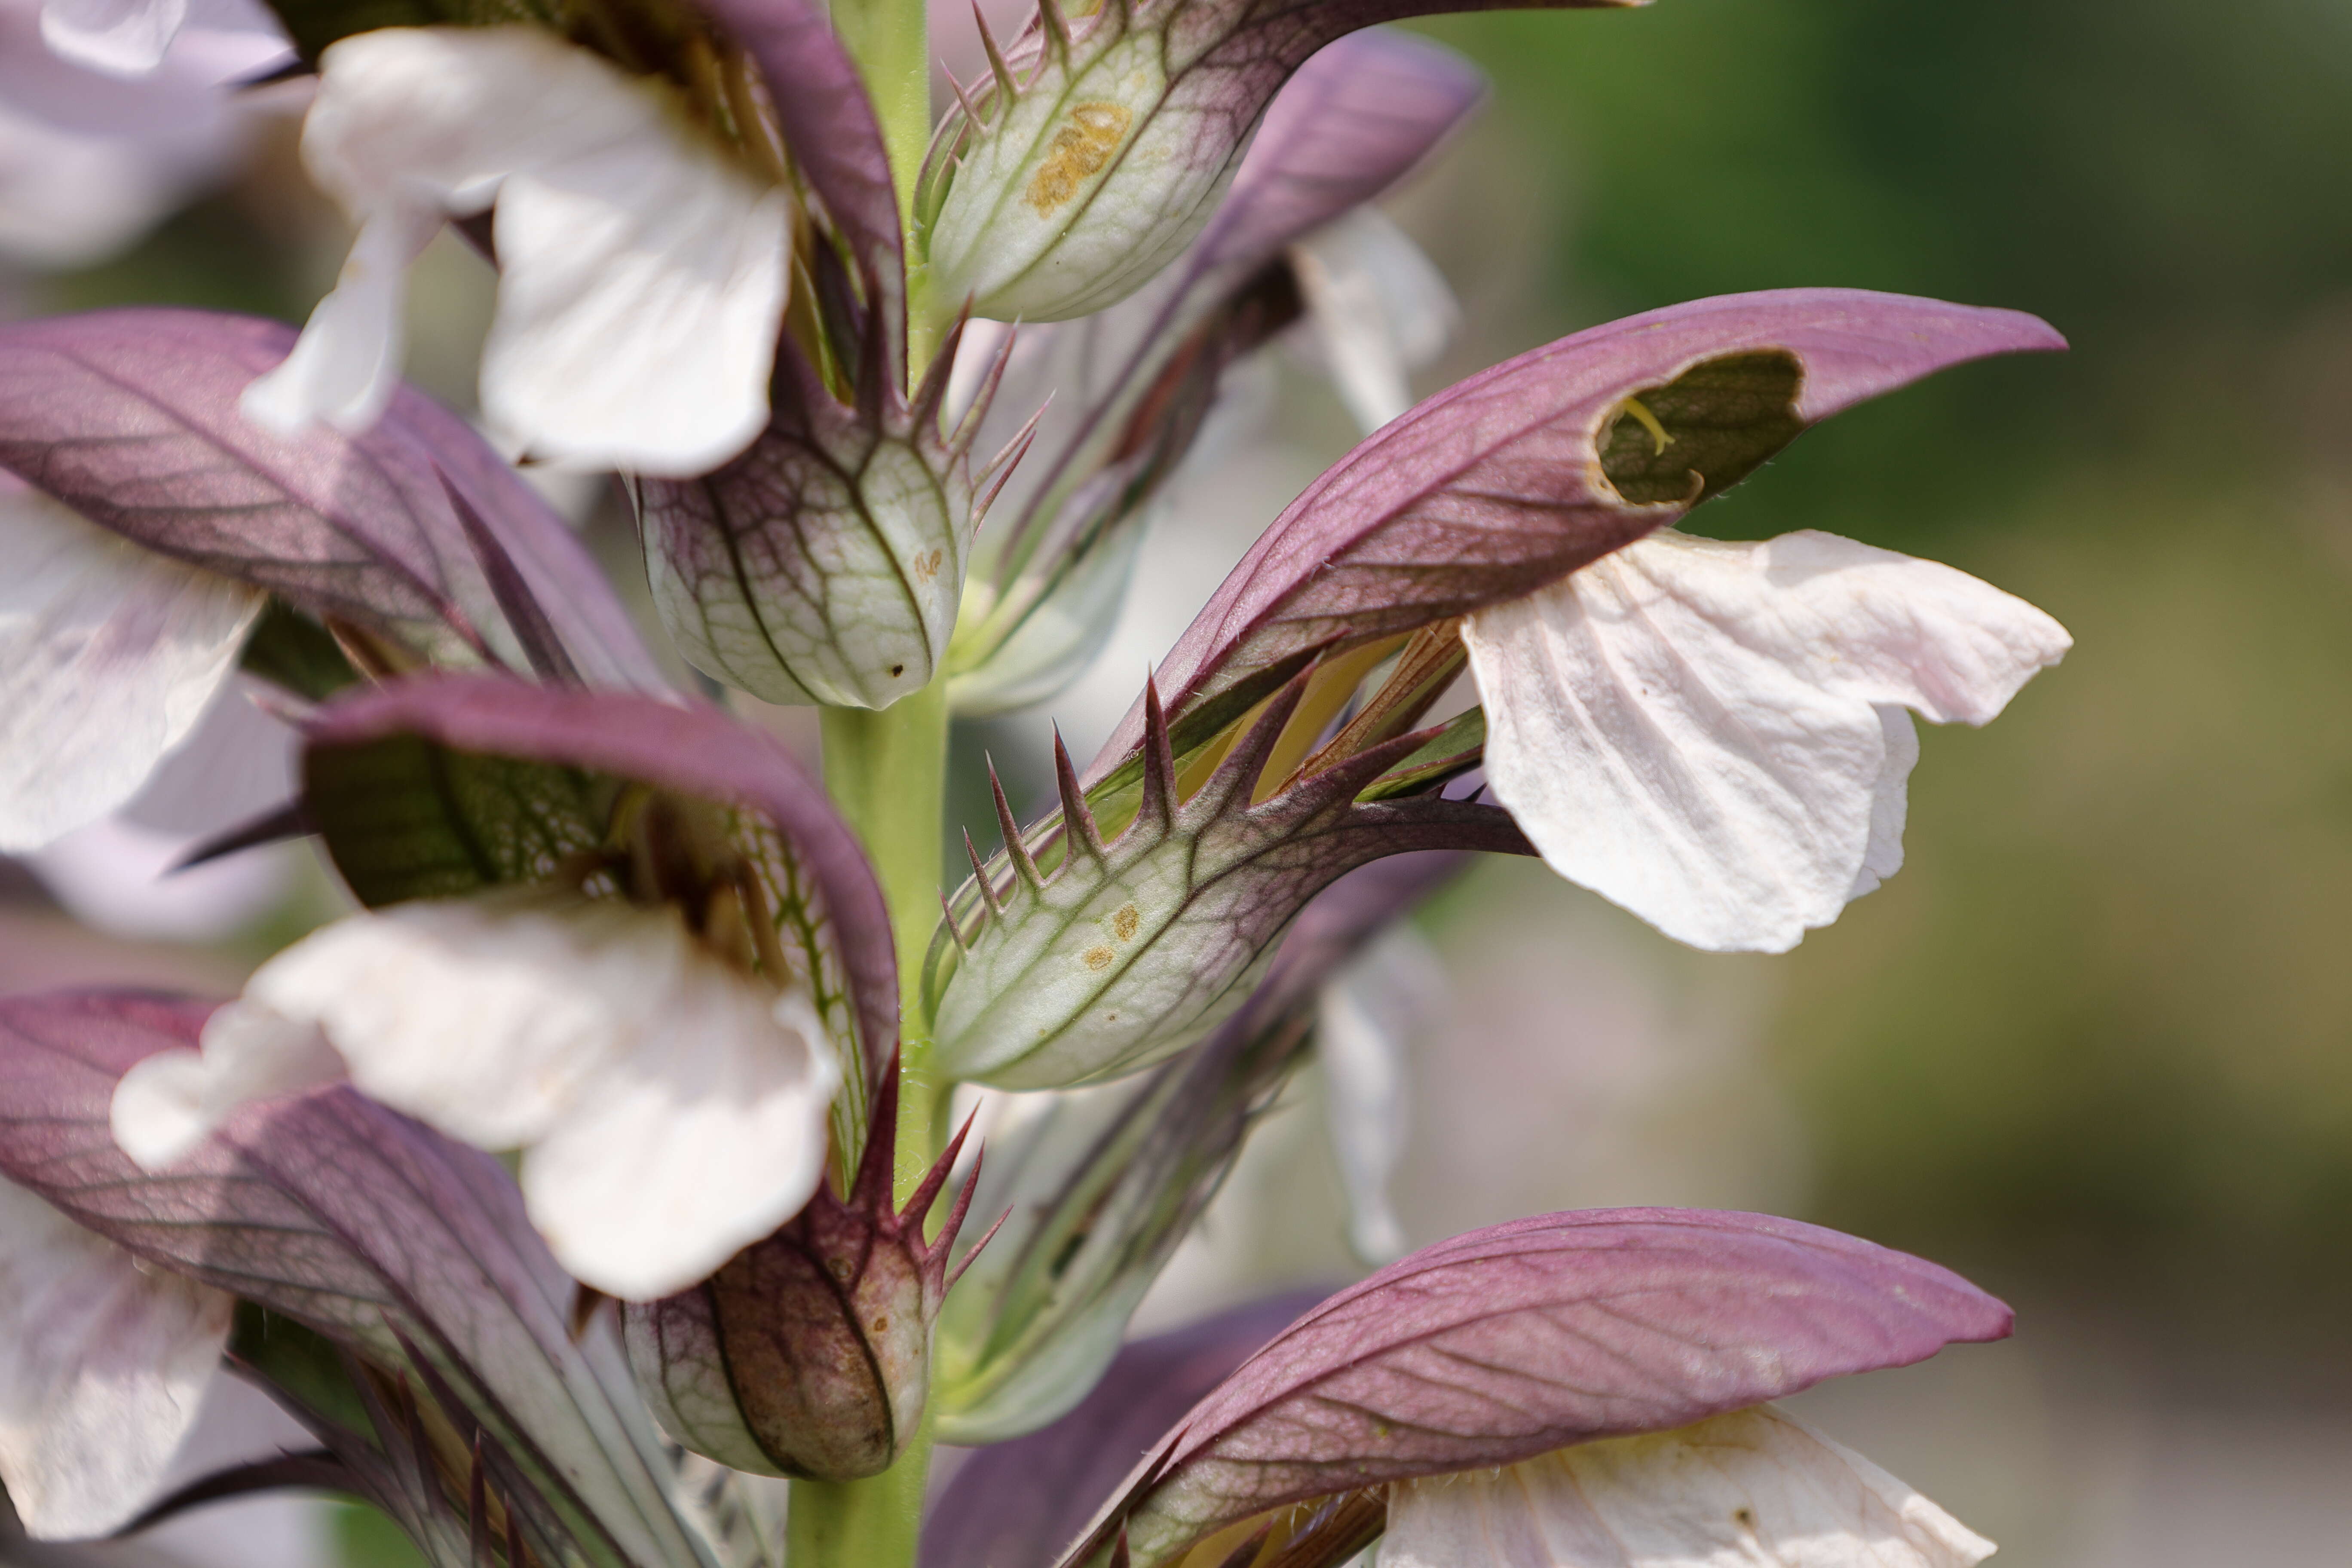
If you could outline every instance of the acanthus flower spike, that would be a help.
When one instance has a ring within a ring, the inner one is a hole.
[[[874,1122],[856,1182],[845,1199],[823,1184],[804,1209],[774,1235],[746,1248],[691,1291],[625,1310],[625,1342],[638,1382],[662,1426],[685,1446],[739,1470],[843,1481],[877,1474],[901,1452],[919,1427],[929,1386],[932,1327],[952,1279],[949,1263],[977,1184],[967,1183],[935,1237],[925,1239],[926,1220],[961,1151],[970,1125],[955,1136],[902,1208],[891,1201],[899,1068],[894,1059],[874,1100]]]

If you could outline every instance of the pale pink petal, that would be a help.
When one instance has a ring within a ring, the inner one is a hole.
[[[43,39],[58,58],[87,68],[123,77],[143,76],[158,69],[188,14],[188,0],[43,0],[40,21]]]
[[[32,850],[107,814],[134,796],[165,754],[185,737],[235,669],[239,649],[266,597],[260,591],[144,550],[95,526],[38,492],[19,488],[0,491],[0,551],[9,566],[0,576],[0,852]]]
[[[79,1226],[31,1193],[0,1181],[0,1478],[27,1533],[37,1539],[85,1539],[110,1533],[152,1500],[197,1410],[227,1340],[235,1301],[226,1294],[139,1264],[131,1254]]]

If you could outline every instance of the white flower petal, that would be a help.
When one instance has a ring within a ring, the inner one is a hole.
[[[629,1058],[646,1037],[692,954],[690,942],[675,914],[638,910],[617,900],[585,900],[531,894],[409,902],[341,921],[306,938],[265,963],[247,983],[247,1002],[322,1029],[362,1092],[478,1148],[501,1150],[527,1145],[556,1126],[595,1076]]]
[[[290,1019],[249,999],[239,999],[221,1006],[206,1022],[199,1049],[173,1049],[156,1053],[133,1065],[120,1079],[110,1107],[111,1132],[119,1147],[143,1170],[163,1171],[192,1151],[243,1104],[336,1081],[345,1076],[344,1064],[313,1023]]]
[[[157,70],[188,15],[188,0],[42,0],[41,36],[54,54],[73,64],[113,75],[134,78]]]
[[[1408,373],[1435,359],[1459,323],[1460,309],[1444,279],[1426,255],[1396,225],[1372,207],[1359,207],[1291,247],[1288,253],[1325,370],[1360,426],[1368,433],[1393,420],[1413,404]]]
[[[750,444],[768,423],[767,392],[787,280],[787,210],[781,194],[761,194],[708,156],[686,155],[677,142],[644,139],[509,180],[499,200],[495,233],[502,270],[499,309],[484,351],[481,393],[485,419],[537,460],[572,468],[623,468],[642,473],[697,474],[718,467]]]
[[[1759,543],[1726,543],[1665,532],[1631,545],[1534,595],[1475,614],[1464,633],[1488,719],[1487,771],[1495,792],[1553,868],[1692,945],[1715,950],[1784,951],[1899,863],[1900,792],[1916,752],[1879,710],[1906,707],[1938,721],[1986,722],[2032,675],[2071,646],[2063,628],[2033,606],[1949,568],[1811,531]]]
[[[267,597],[259,591],[135,546],[91,524],[36,490],[0,491],[0,551],[9,566],[0,576],[0,852],[30,851],[107,814],[133,796],[163,756],[186,735],[236,667],[238,649]]]
[[[1873,891],[1902,867],[1903,836],[1907,811],[1907,780],[1920,755],[1915,723],[1907,710],[1898,705],[1878,705],[1876,710],[1883,730],[1884,753],[1878,778],[1874,784],[1870,827],[1863,863],[1846,897],[1849,902]]]
[[[536,27],[381,29],[340,40],[322,56],[320,92],[304,128],[304,157],[315,179],[362,225],[352,267],[314,316],[293,356],[249,394],[248,413],[282,429],[323,417],[356,428],[376,416],[397,369],[400,275],[445,215],[466,216],[492,206],[501,281],[481,380],[486,418],[511,446],[544,461],[659,473],[704,472],[744,447],[766,423],[766,391],[789,274],[788,206],[674,114],[657,89]]]
[[[240,410],[250,421],[282,437],[292,437],[320,420],[344,432],[363,432],[381,417],[400,382],[405,340],[404,319],[407,269],[439,230],[444,216],[438,208],[420,203],[393,201],[366,216],[333,289],[314,309],[293,349],[279,365],[247,385],[240,399]]]
[[[1885,1470],[1768,1406],[1725,1415],[1664,1434],[1588,1443],[1510,1467],[1394,1485],[1380,1568],[1730,1568],[1734,1564],[1797,1568],[1968,1568],[1993,1553],[1994,1546]]]
[[[226,1342],[234,1302],[231,1297],[172,1274],[142,1268],[129,1253],[77,1225],[29,1192],[0,1181],[0,1478],[28,1534],[37,1539],[86,1539],[112,1531],[150,1501],[191,1424]]]
[[[658,1020],[636,1051],[589,1085],[578,1106],[525,1155],[520,1177],[530,1214],[560,1261],[581,1281],[623,1300],[652,1300],[675,1293],[712,1274],[734,1253],[773,1232],[806,1203],[821,1176],[827,1145],[827,1116],[840,1072],[817,1016],[800,995],[768,996],[706,954],[696,952],[658,1007]]]

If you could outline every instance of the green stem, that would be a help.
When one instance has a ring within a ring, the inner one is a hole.
[[[911,240],[914,184],[932,132],[927,15],[924,0],[834,0],[831,19],[847,51],[857,63],[876,108],[897,189],[902,221]]]
[[[932,1440],[929,1410],[919,1429],[895,1466],[877,1476],[849,1482],[793,1481],[787,1515],[785,1568],[908,1568],[916,1560]]]
[[[901,1100],[897,1134],[896,1188],[903,1202],[939,1153],[934,1133],[939,1088],[931,1063],[929,1017],[920,993],[920,966],[939,919],[948,718],[945,677],[883,710],[821,708],[824,777],[828,794],[859,836],[877,871],[891,916],[901,984]],[[793,1481],[788,1515],[787,1568],[910,1568],[915,1560],[932,1440],[928,1402],[924,1421],[892,1468],[877,1476],[853,1482]]]
[[[939,1153],[934,1135],[939,1091],[931,1063],[929,1017],[920,994],[920,968],[939,916],[949,712],[944,677],[885,710],[821,709],[826,791],[864,842],[890,910],[901,984],[901,1089],[895,1177],[903,1202]],[[912,1568],[916,1558],[933,1438],[929,1401],[923,1421],[890,1469],[856,1482],[793,1481],[787,1523],[787,1568]],[[920,296],[922,279],[912,216],[915,184],[931,131],[927,0],[834,0],[834,26],[860,69],[876,108],[896,185],[909,267],[909,294]],[[933,350],[922,301],[912,298],[911,375],[919,376]]]
[[[897,944],[902,1004],[902,1089],[897,1178],[901,1198],[920,1180],[937,1152],[931,1145],[936,1085],[931,1066],[929,1023],[920,994],[920,965],[939,920],[948,714],[943,679],[883,710],[821,709],[824,777],[828,794],[862,840],[883,889]]]

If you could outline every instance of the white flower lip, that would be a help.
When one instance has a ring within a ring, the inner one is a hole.
[[[337,922],[280,953],[254,974],[244,998],[214,1015],[198,1052],[162,1052],[124,1075],[112,1108],[116,1141],[144,1167],[174,1161],[243,1102],[348,1076],[359,1090],[460,1141],[488,1150],[520,1149],[525,1206],[561,1263],[585,1284],[623,1300],[652,1300],[690,1286],[799,1211],[821,1175],[839,1067],[815,1013],[800,995],[771,996],[698,946],[674,912],[533,890],[405,904]]]
[[[1463,631],[1488,721],[1486,764],[1494,792],[1552,868],[1690,945],[1714,951],[1786,951],[1900,867],[1906,780],[1918,754],[1906,708],[1936,722],[1987,723],[2036,671],[2057,661],[2072,644],[2063,626],[2032,605],[1951,568],[1811,531],[1757,543],[1726,543],[1664,531],[1626,547],[1531,595],[1474,614]]]
[[[507,26],[476,29],[388,28],[344,38],[322,55],[320,91],[304,127],[303,157],[314,178],[360,226],[349,262],[286,361],[247,390],[247,416],[282,434],[324,421],[346,431],[367,428],[383,412],[399,375],[405,270],[446,219],[490,211],[501,279],[479,384],[486,422],[513,451],[554,467],[690,476],[715,468],[745,447],[767,424],[767,389],[789,281],[789,208],[784,194],[761,184],[675,115],[658,89],[537,28]]]
[[[1661,1434],[1587,1443],[1503,1468],[1394,1484],[1380,1559],[1382,1568],[1713,1568],[1734,1562],[1784,1563],[1795,1568],[1972,1568],[1995,1548],[1896,1478],[1770,1406],[1757,1406]]]
[[[106,1535],[130,1521],[158,1492],[169,1464],[194,1421],[230,1332],[234,1299],[178,1274],[142,1268],[129,1252],[83,1228],[34,1194],[0,1180],[0,1478],[28,1534],[35,1539],[85,1540]]]
[[[243,641],[267,599],[261,591],[152,552],[107,532],[37,490],[0,490],[0,554],[9,564],[0,575],[0,853],[37,849],[130,801],[167,753],[185,738],[232,676]]]

